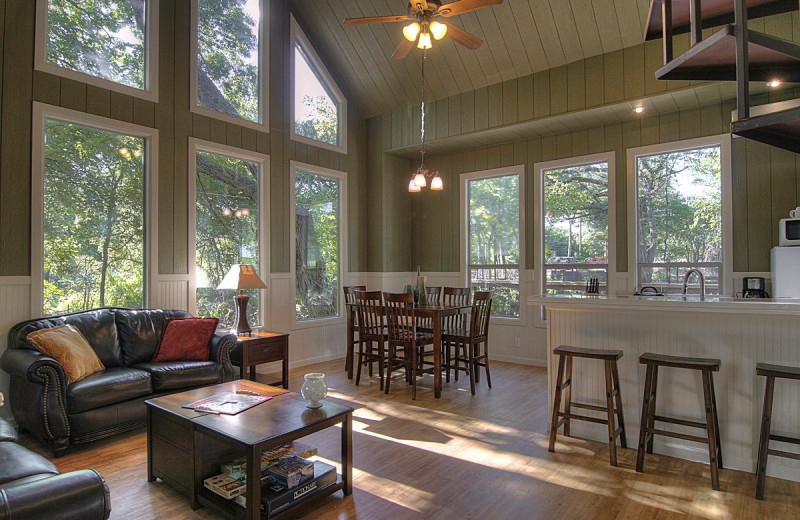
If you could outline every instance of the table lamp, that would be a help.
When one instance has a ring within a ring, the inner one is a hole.
[[[223,289],[230,289],[239,290],[239,293],[234,296],[235,312],[235,320],[232,329],[239,335],[252,332],[247,319],[247,305],[250,297],[243,293],[245,289],[264,289],[269,288],[260,278],[252,265],[242,264],[234,264],[217,287],[218,290]]]

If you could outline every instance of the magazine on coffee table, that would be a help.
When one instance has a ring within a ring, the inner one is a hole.
[[[202,412],[214,414],[218,414],[235,415],[241,412],[266,401],[272,398],[271,396],[258,395],[237,393],[233,392],[226,392],[213,395],[182,406],[184,408],[192,409],[198,412]]]

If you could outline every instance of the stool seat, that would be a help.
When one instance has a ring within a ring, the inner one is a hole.
[[[769,455],[800,460],[800,456],[795,452],[790,452],[783,450],[770,448],[770,441],[800,445],[800,437],[777,434],[772,433],[771,424],[775,382],[775,378],[800,380],[800,367],[787,366],[759,363],[755,366],[757,375],[766,377],[764,397],[764,405],[762,411],[762,415],[757,464],[757,475],[756,498],[760,500],[764,499],[766,476],[767,459]]]
[[[710,359],[680,356],[674,356],[652,353],[645,353],[640,356],[640,363],[644,364],[687,369],[719,371],[721,363],[720,359]]]
[[[600,350],[562,345],[552,350],[559,358],[548,449],[549,453],[555,451],[555,442],[558,429],[563,426],[564,436],[570,437],[570,420],[579,420],[607,425],[610,465],[617,466],[616,440],[619,436],[621,448],[627,448],[626,430],[625,430],[617,362],[623,355],[622,350]],[[572,363],[574,357],[600,360],[604,363],[605,381],[605,406],[572,401],[571,395],[572,379]],[[574,413],[572,407],[605,413],[607,418],[602,418]],[[564,410],[561,411],[562,390],[564,394]]]
[[[643,472],[645,453],[653,453],[653,439],[657,435],[707,444],[712,485],[713,490],[720,490],[718,470],[723,468],[718,416],[712,372],[719,371],[721,363],[719,359],[710,359],[649,353],[645,353],[640,356],[640,363],[646,365],[646,372],[636,467],[636,472]],[[703,389],[703,404],[705,421],[688,420],[656,414],[656,398],[659,367],[696,370],[700,370]],[[660,422],[701,429],[707,431],[704,437],[656,427],[656,422]]]
[[[792,379],[800,379],[800,367],[786,366],[761,363],[757,363],[756,368],[756,374],[762,376]]]
[[[562,345],[553,350],[553,353],[557,355],[566,355],[585,358],[609,360],[619,360],[623,355],[623,351],[619,350],[611,350],[593,349]]]

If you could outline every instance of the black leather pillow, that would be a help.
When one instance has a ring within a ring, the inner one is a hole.
[[[190,317],[189,313],[185,311],[163,310],[117,310],[116,312],[116,323],[119,335],[125,366],[130,366],[140,363],[148,362],[153,358],[169,317]]]

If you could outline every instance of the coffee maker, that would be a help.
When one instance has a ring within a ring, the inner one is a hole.
[[[765,278],[761,277],[743,277],[743,285],[742,298],[769,298],[769,294],[765,290]]]

